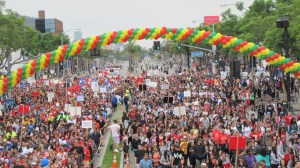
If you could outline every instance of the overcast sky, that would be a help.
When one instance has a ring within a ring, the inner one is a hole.
[[[120,30],[133,28],[150,27],[160,27],[164,26],[171,27],[195,27],[198,23],[192,23],[193,20],[198,20],[203,21],[203,16],[219,15],[228,8],[232,8],[235,13],[242,14],[236,10],[235,6],[219,7],[223,4],[233,4],[239,0],[167,0],[86,0],[10,0],[6,0],[6,8],[11,9],[22,15],[33,17],[38,17],[38,10],[46,10],[46,18],[56,18],[63,21],[65,31],[70,29],[77,28],[82,29],[83,37],[86,37],[116,30]],[[246,8],[255,0],[242,0],[245,4]],[[142,41],[138,43],[149,48],[149,42]],[[73,33],[70,31],[69,35],[72,40],[73,38]]]

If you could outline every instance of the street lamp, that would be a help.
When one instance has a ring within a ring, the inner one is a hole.
[[[77,28],[72,28],[74,29],[69,29],[65,31],[64,30],[61,34],[61,46],[65,45],[63,43],[63,37],[65,33],[72,31],[81,31],[81,29]],[[64,59],[62,62],[63,76],[64,74]],[[78,55],[77,57],[77,67],[78,65]],[[60,72],[59,70],[58,72]]]
[[[221,4],[220,7],[237,6],[236,7],[237,9],[241,11],[244,10],[248,11],[248,9],[244,8],[244,3],[242,2],[237,2],[234,4]]]
[[[276,24],[277,28],[284,28],[284,41],[285,57],[288,58],[289,58],[289,54],[288,37],[288,30],[289,24],[288,19],[285,15],[284,17],[282,17],[277,20],[276,19]],[[286,78],[287,83],[286,85],[287,101],[289,104],[290,100],[290,73],[287,73],[286,76],[287,80]]]

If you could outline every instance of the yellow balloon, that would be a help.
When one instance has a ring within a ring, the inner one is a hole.
[[[46,59],[46,55],[44,53],[41,57],[41,59]]]
[[[4,79],[4,76],[2,74],[1,79]]]

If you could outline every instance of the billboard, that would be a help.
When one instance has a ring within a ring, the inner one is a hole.
[[[219,16],[204,16],[204,24],[207,25],[215,24],[219,22]]]

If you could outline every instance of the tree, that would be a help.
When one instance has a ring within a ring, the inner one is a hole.
[[[124,47],[124,51],[123,49],[122,53],[125,54],[129,55],[129,69],[132,70],[133,70],[134,64],[133,58],[137,58],[139,55],[140,50],[141,52],[141,46],[135,44],[135,42],[131,42],[127,43]]]
[[[1,33],[0,40],[0,69],[4,68],[8,62],[9,59],[12,53],[21,50],[21,53],[19,59],[23,57],[25,53],[26,47],[30,42],[31,41],[31,37],[38,33],[34,31],[24,25],[24,19],[14,12],[9,10],[7,10],[5,15],[0,13],[0,35]],[[10,67],[8,65],[8,72],[10,71]]]

